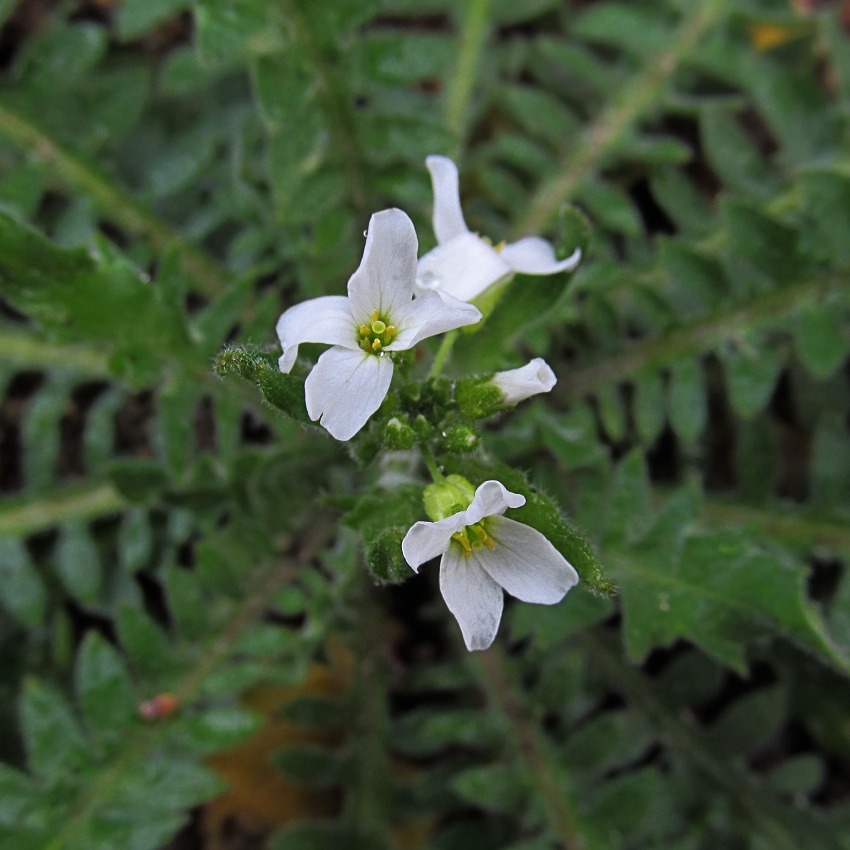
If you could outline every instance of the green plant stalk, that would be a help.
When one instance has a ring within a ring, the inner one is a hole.
[[[27,153],[33,153],[49,165],[57,177],[75,190],[87,195],[119,225],[135,235],[147,240],[160,255],[176,249],[180,258],[182,271],[200,292],[210,295],[222,294],[230,286],[227,272],[201,251],[151,213],[125,190],[116,185],[112,180],[78,155],[66,150],[41,129],[5,105],[0,104],[0,134]]]
[[[492,708],[497,711],[510,731],[510,739],[516,756],[524,765],[538,795],[553,831],[558,836],[562,850],[592,850],[587,838],[582,830],[565,788],[559,778],[557,768],[551,756],[552,748],[547,745],[537,724],[532,720],[507,667],[507,661],[500,647],[495,645],[482,652],[468,652],[463,648],[469,665],[482,687]]]
[[[81,521],[122,511],[127,505],[126,500],[109,484],[97,484],[52,491],[19,499],[7,499],[0,501],[0,535],[25,536],[68,521]]]
[[[666,84],[686,55],[698,45],[705,34],[720,18],[726,7],[726,0],[709,0],[693,4],[692,16],[683,24],[668,50],[660,54],[620,95],[584,132],[579,142],[562,160],[554,176],[543,185],[532,198],[526,211],[519,219],[515,228],[515,235],[520,236],[541,231],[563,203],[570,199],[576,191],[592,174],[599,164],[630,128],[638,122],[663,94]]]
[[[626,663],[603,642],[587,631],[576,636],[586,656],[603,670],[612,688],[627,696],[628,702],[637,706],[649,716],[662,732],[671,748],[683,755],[704,775],[728,794],[730,799],[767,840],[767,845],[778,850],[798,850],[799,844],[769,812],[766,804],[745,778],[716,758],[700,739],[698,732],[680,715],[674,715],[656,697],[651,686],[638,669]]]
[[[76,345],[62,345],[39,339],[31,334],[3,329],[0,333],[0,358],[3,362],[27,367],[65,369],[85,374],[90,376],[107,377],[111,375],[107,355],[97,349]]]
[[[296,37],[302,46],[313,67],[317,79],[326,117],[335,146],[344,166],[348,183],[351,203],[359,217],[365,216],[369,211],[369,201],[363,156],[357,141],[358,137],[344,88],[332,64],[323,54],[320,46],[298,4],[292,0],[281,0]]]
[[[458,330],[453,330],[444,335],[437,352],[428,375],[431,379],[437,377],[441,374],[450,355],[458,336]]]
[[[477,76],[481,56],[488,33],[488,17],[490,0],[470,0],[465,6],[457,63],[446,94],[445,109],[445,119],[447,127],[455,139],[455,144],[452,154],[452,159],[459,159],[462,153],[469,127],[470,104]]]
[[[796,311],[812,298],[847,285],[846,280],[837,275],[827,280],[809,281],[766,294],[742,306],[677,329],[666,336],[637,344],[631,350],[589,366],[577,368],[562,378],[562,391],[573,396],[589,393],[603,385],[624,381],[646,369],[658,369],[678,359],[693,356],[708,351],[745,330],[758,324]]]
[[[284,586],[298,578],[300,564],[307,562],[328,543],[334,530],[332,526],[325,524],[313,528],[312,535],[295,557],[282,562],[275,559],[262,564],[255,573],[257,580],[251,584],[258,589],[243,600],[228,620],[228,624],[207,649],[199,655],[193,655],[199,659],[173,691],[180,705],[190,704],[199,692],[206,678],[218,667],[227,663],[245,632],[261,619],[270,599]],[[80,830],[85,828],[86,821],[130,771],[134,769],[162,744],[162,740],[172,734],[168,723],[142,727],[134,734],[129,736],[123,754],[110,766],[82,793],[60,832],[40,850],[70,850],[81,846],[79,842]]]
[[[386,846],[388,836],[390,789],[388,701],[389,674],[385,650],[386,644],[386,621],[376,599],[377,590],[362,566],[357,575],[357,601],[353,607],[359,612],[357,620],[359,628],[356,638],[357,663],[354,699],[356,713],[351,734],[351,744],[355,759],[355,776],[351,786],[346,816],[356,834],[364,839],[376,842],[377,846]]]

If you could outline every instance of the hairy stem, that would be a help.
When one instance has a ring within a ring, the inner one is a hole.
[[[0,133],[23,150],[35,154],[50,166],[57,176],[75,190],[90,197],[111,219],[131,233],[147,240],[160,255],[176,249],[180,259],[182,271],[200,292],[213,295],[225,292],[230,284],[226,271],[149,211],[126,191],[81,157],[65,149],[42,130],[7,106],[0,105]]]
[[[458,159],[465,143],[469,124],[470,103],[477,75],[478,67],[488,31],[488,16],[490,0],[470,0],[465,6],[457,62],[447,91],[445,105],[445,118],[447,127],[455,139],[453,158]]]
[[[585,131],[578,143],[563,159],[554,176],[543,185],[532,198],[526,212],[521,216],[515,229],[517,235],[539,232],[563,203],[571,197],[630,128],[644,116],[663,94],[665,86],[685,56],[697,46],[708,30],[720,17],[725,7],[725,0],[711,0],[693,5],[693,14],[683,24],[668,50],[663,52],[621,92],[619,96]]]
[[[602,385],[621,382],[648,368],[659,368],[679,359],[693,356],[712,349],[724,341],[761,322],[796,311],[814,297],[841,286],[846,286],[846,280],[839,276],[828,280],[816,280],[770,292],[746,304],[680,328],[663,337],[639,343],[629,351],[583,368],[578,368],[564,376],[562,384],[565,391],[573,396],[591,392]]]
[[[126,501],[110,484],[96,484],[50,491],[46,494],[17,499],[6,499],[0,502],[0,534],[25,536],[67,521],[81,521],[118,512],[126,507]]]
[[[510,737],[517,757],[523,764],[535,788],[560,847],[564,850],[586,850],[589,841],[582,831],[577,817],[551,754],[552,748],[548,746],[538,725],[529,715],[517,685],[508,671],[508,662],[498,645],[485,651],[466,654],[469,664],[482,686],[492,707],[510,729]]]

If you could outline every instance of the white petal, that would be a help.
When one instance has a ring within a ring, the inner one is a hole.
[[[399,332],[395,340],[387,346],[387,350],[407,350],[425,338],[464,326],[477,323],[481,318],[482,314],[476,307],[439,290],[427,292],[410,302],[406,314],[399,319],[397,325]]]
[[[509,278],[513,273],[512,268],[492,246],[473,233],[466,232],[438,245],[419,260],[416,276],[416,286],[418,292],[436,289],[447,292],[464,301],[470,301],[495,284]]]
[[[548,275],[560,272],[573,270],[580,262],[582,254],[581,249],[577,249],[566,259],[557,261],[553,246],[547,241],[539,237],[528,237],[507,245],[501,251],[501,258],[516,272],[535,275]]]
[[[495,545],[494,549],[481,549],[472,556],[489,575],[511,595],[523,601],[541,604],[553,604],[559,602],[570,588],[580,580],[575,570],[542,533],[524,524],[500,516],[489,519],[486,528]]]
[[[499,482],[495,480],[489,480],[482,483],[477,489],[473,500],[465,512],[464,525],[470,525],[475,524],[485,517],[502,515],[507,508],[518,508],[525,504],[526,500],[524,496],[509,491]]]
[[[457,547],[451,546],[443,555],[440,568],[440,589],[448,608],[457,620],[462,632],[468,650],[482,650],[490,646],[496,635],[503,608],[503,595],[500,586],[471,558],[466,558]]]
[[[282,372],[289,373],[297,357],[299,344],[309,342],[323,343],[357,349],[357,333],[348,300],[345,296],[325,296],[308,300],[291,307],[282,314],[277,322],[276,331],[284,351],[279,360],[279,367]]]
[[[434,197],[433,228],[439,244],[469,231],[463,217],[460,201],[458,171],[454,162],[447,157],[433,155],[426,158],[426,165],[431,175]]]
[[[405,559],[414,571],[418,572],[418,568],[424,563],[445,552],[450,544],[451,535],[460,530],[464,527],[463,512],[453,515],[437,522],[420,521],[414,524],[405,536],[402,542],[402,552]]]
[[[382,316],[394,323],[396,314],[406,308],[413,295],[413,287],[416,274],[418,242],[412,221],[402,210],[388,209],[373,215],[370,220],[362,262],[348,282],[348,293],[351,304],[351,312],[358,325],[368,323],[373,311],[378,310]]]
[[[393,366],[389,357],[380,357],[360,351],[334,347],[323,353],[308,376],[305,385],[305,400],[308,413],[311,419],[316,420],[337,440],[346,441],[355,435],[379,407],[386,395],[392,378]]]
[[[505,405],[514,405],[537,394],[551,391],[557,381],[555,374],[545,361],[541,358],[536,358],[521,368],[496,373],[492,379],[492,383],[498,387],[503,394]]]

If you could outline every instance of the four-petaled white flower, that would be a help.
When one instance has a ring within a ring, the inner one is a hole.
[[[516,369],[495,373],[489,381],[503,393],[503,405],[515,405],[537,394],[551,391],[557,381],[554,372],[542,358],[535,358],[524,366]]]
[[[545,275],[574,270],[581,258],[581,250],[577,249],[569,258],[558,261],[552,244],[539,237],[525,237],[513,243],[494,246],[467,228],[460,204],[458,171],[454,162],[446,157],[433,155],[426,158],[426,163],[431,175],[434,194],[433,227],[439,245],[420,259],[417,274],[417,287],[420,292],[439,288],[465,301],[472,301],[492,286],[509,279],[516,273],[535,275]]]
[[[344,442],[355,435],[378,408],[387,394],[393,374],[393,362],[385,353],[410,349],[425,338],[477,322],[482,316],[477,309],[446,292],[434,291],[413,299],[418,243],[412,222],[402,210],[390,209],[372,215],[361,264],[348,281],[348,296],[323,296],[297,304],[282,314],[276,326],[283,352],[279,360],[279,369],[285,373],[291,370],[296,360],[299,344],[311,342],[333,345],[320,356],[305,382],[305,398],[308,415],[326,428],[333,437]]]
[[[521,507],[526,501],[522,495],[510,492],[499,481],[487,480],[478,487],[469,507],[436,522],[418,521],[407,533],[402,543],[403,556],[414,571],[427,561],[440,554],[440,590],[448,607],[457,620],[468,650],[486,649],[494,641],[503,609],[503,589],[520,600],[540,604],[555,604],[578,582],[578,574],[542,533],[528,526],[503,516],[506,509]]]

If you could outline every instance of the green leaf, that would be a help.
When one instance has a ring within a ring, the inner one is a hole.
[[[162,676],[172,671],[176,663],[168,640],[164,632],[152,622],[143,611],[127,606],[123,606],[118,610],[117,623],[119,638],[133,666],[141,678],[159,681]]]
[[[668,412],[670,423],[674,431],[687,443],[693,443],[703,434],[707,419],[707,399],[701,362],[688,359],[681,361],[671,366],[669,391]]]
[[[648,372],[636,376],[634,382],[634,417],[637,430],[643,444],[651,446],[657,439],[661,433],[666,423],[666,392],[665,383],[661,375],[656,372]]]
[[[606,545],[621,543],[629,543],[639,540],[645,536],[650,527],[651,497],[648,474],[642,451],[635,449],[620,461],[617,468],[612,495],[608,508],[606,520]]]
[[[770,345],[749,344],[746,339],[739,346],[728,346],[722,353],[727,372],[727,384],[731,403],[737,413],[746,418],[752,417],[766,406],[772,395],[780,372],[784,364],[784,352]]]
[[[464,800],[485,810],[500,812],[504,811],[515,812],[525,803],[529,791],[523,776],[512,767],[497,764],[470,768],[456,775],[452,780],[451,785],[454,791]]]
[[[99,601],[103,585],[103,570],[97,548],[87,527],[79,524],[69,524],[64,527],[56,550],[56,571],[69,595],[85,606],[92,607]]]
[[[176,15],[190,5],[190,0],[123,0],[117,10],[117,24],[118,34],[121,39],[127,40],[140,36],[156,25]]]
[[[207,604],[208,600],[204,597],[199,579],[193,572],[177,566],[169,565],[165,572],[166,594],[170,613],[174,621],[177,631],[183,639],[194,640],[205,634],[209,627]]]
[[[122,568],[126,574],[131,575],[147,566],[153,551],[154,537],[147,511],[138,508],[127,511],[123,517],[119,533],[119,550]]]
[[[47,593],[44,583],[25,546],[19,539],[4,536],[0,536],[0,602],[4,609],[26,626],[36,628],[43,623],[48,602]]]
[[[829,378],[845,360],[850,349],[850,335],[847,330],[847,310],[844,304],[828,300],[822,303],[808,304],[801,307],[797,313],[794,329],[794,339],[796,353],[807,370],[820,379]]]
[[[89,763],[89,746],[64,697],[53,687],[35,678],[29,678],[25,680],[20,703],[20,716],[28,763],[31,770],[44,780],[55,781],[58,777],[79,771]]]
[[[78,653],[75,670],[75,687],[87,729],[93,739],[112,747],[121,741],[130,725],[135,719],[135,694],[124,663],[117,651],[96,631],[88,631]]]
[[[847,669],[848,662],[830,642],[818,616],[805,599],[805,572],[782,557],[762,551],[742,532],[687,535],[681,548],[639,550],[629,555],[621,554],[612,561],[612,572],[622,587],[625,638],[630,655],[637,660],[643,659],[653,647],[669,644],[681,636],[693,641],[727,665],[741,672],[746,670],[745,650],[748,643],[766,633],[781,635],[841,669]]]
[[[805,188],[810,213],[815,220],[818,231],[822,234],[827,250],[838,268],[850,268],[850,223],[846,214],[850,206],[850,177],[837,171],[810,171],[803,176],[803,184]]]

